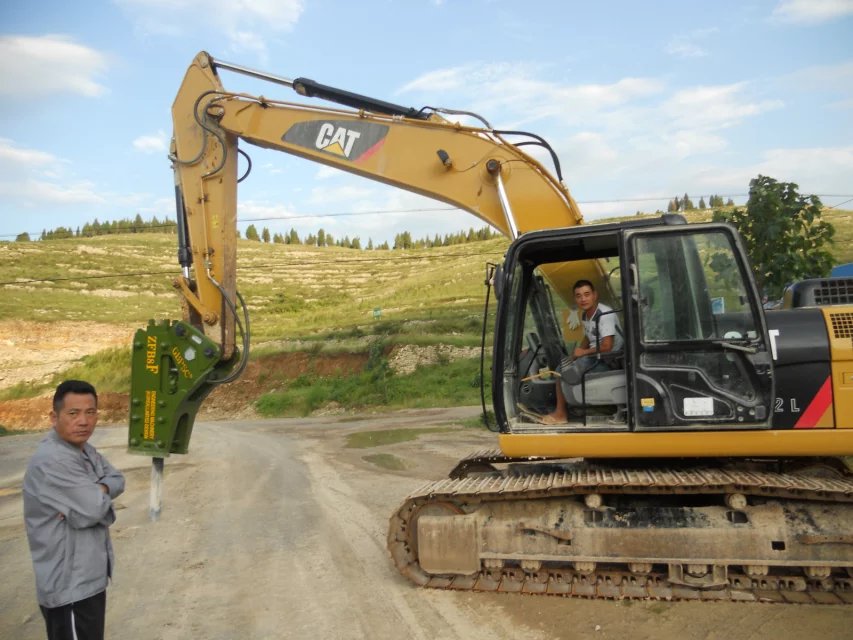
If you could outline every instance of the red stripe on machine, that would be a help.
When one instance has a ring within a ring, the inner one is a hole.
[[[832,395],[831,377],[828,376],[800,418],[794,426],[794,428],[813,428],[824,415],[832,403]]]

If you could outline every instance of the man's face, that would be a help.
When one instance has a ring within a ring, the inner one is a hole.
[[[83,447],[94,431],[97,421],[97,406],[95,397],[90,394],[69,393],[64,396],[63,405],[59,412],[51,411],[51,419],[53,428],[61,439],[79,448]]]
[[[583,285],[574,290],[575,301],[579,308],[585,312],[593,309],[597,305],[598,297],[597,292],[587,285]]]

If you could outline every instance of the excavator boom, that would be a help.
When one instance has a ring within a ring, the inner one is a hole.
[[[238,158],[240,141],[290,154],[445,202],[478,217],[511,238],[534,229],[574,226],[583,222],[580,212],[568,189],[536,160],[507,139],[520,134],[554,152],[536,136],[452,123],[433,110],[407,108],[303,79],[293,80],[218,61],[203,51],[190,64],[171,109],[174,129],[171,147],[177,208],[178,257],[183,273],[173,284],[180,294],[184,318],[180,330],[190,337],[189,361],[202,368],[189,377],[171,352],[178,338],[173,323],[153,323],[134,339],[130,451],[161,456],[186,452],[194,418],[202,400],[217,385],[238,375],[249,349],[245,333],[242,346],[236,343],[240,322],[236,280]],[[219,75],[220,68],[291,88],[301,95],[329,100],[359,109],[355,111],[301,103],[293,103],[225,91]],[[586,278],[606,289],[603,268],[593,259],[577,264],[570,277],[556,268],[551,275],[557,290],[569,290],[568,278]],[[194,345],[203,343],[202,352],[217,351],[214,360],[196,359]],[[158,362],[156,368],[144,366],[152,358]],[[147,350],[158,343],[155,354]]]

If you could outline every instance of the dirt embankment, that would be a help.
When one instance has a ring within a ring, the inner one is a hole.
[[[91,322],[30,323],[19,321],[0,321],[0,390],[25,382],[42,383],[84,357],[105,349],[128,346],[137,327],[122,327]],[[327,376],[362,371],[367,362],[367,355],[362,353],[321,354],[302,352],[284,352],[251,362],[238,380],[216,389],[204,403],[198,417],[205,420],[234,419],[257,417],[252,405],[260,396],[302,376]],[[479,349],[437,345],[431,346],[399,345],[387,353],[391,369],[400,374],[410,373],[420,366],[454,359],[476,357]],[[25,430],[45,428],[49,424],[50,396],[45,395],[35,398],[0,401],[0,425],[10,429]],[[126,393],[100,392],[99,397],[100,420],[104,423],[121,423],[127,421],[128,397]]]

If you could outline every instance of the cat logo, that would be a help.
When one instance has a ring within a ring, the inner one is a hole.
[[[353,130],[349,130],[343,127],[336,127],[331,123],[326,122],[321,125],[316,139],[315,146],[317,149],[343,156],[349,158],[355,141],[362,136],[360,132]]]
[[[317,121],[295,123],[282,137],[283,142],[331,155],[341,159],[355,162],[366,159],[381,149],[388,131],[388,126],[368,122],[315,120]]]

